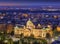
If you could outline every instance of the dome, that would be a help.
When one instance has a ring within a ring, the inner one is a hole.
[[[27,25],[27,28],[35,28],[35,26],[30,19],[27,21],[26,27]]]
[[[41,27],[41,24],[38,24],[38,27]]]

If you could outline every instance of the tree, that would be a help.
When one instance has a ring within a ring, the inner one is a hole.
[[[50,37],[51,37],[49,33],[47,33],[46,36],[46,38],[50,39]]]
[[[52,32],[54,32],[54,36],[56,36],[60,35],[60,31],[59,33],[56,29]]]
[[[12,31],[11,33],[12,37],[14,35],[14,31]]]
[[[13,44],[13,40],[11,38],[9,39],[8,40],[8,44]]]
[[[20,36],[20,38],[23,38],[23,33],[21,33]]]

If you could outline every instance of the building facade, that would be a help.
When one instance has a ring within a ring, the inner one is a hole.
[[[30,19],[29,19],[26,24],[27,25],[23,27],[25,28],[19,28],[17,25],[14,29],[14,34],[17,35],[24,34],[22,35],[27,37],[32,35],[30,34],[33,34],[35,38],[37,38],[42,37],[42,38],[46,37],[46,34],[49,33],[52,38],[53,33],[51,29],[51,27],[47,26],[50,28],[42,29],[36,29],[35,26]],[[40,27],[41,27],[41,26],[40,25]]]

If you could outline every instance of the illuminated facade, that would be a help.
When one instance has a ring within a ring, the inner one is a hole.
[[[60,32],[60,26],[57,26],[57,31]]]
[[[50,28],[48,28],[44,29],[46,30],[42,29],[36,29],[34,24],[32,23],[30,19],[27,21],[26,27],[25,25],[24,28],[19,28],[17,25],[14,29],[14,34],[17,35],[23,34],[23,36],[31,36],[29,35],[33,34],[35,38],[44,37],[42,38],[46,37],[46,34],[49,33],[52,38],[53,33],[50,26]],[[37,25],[41,27],[41,25],[39,24]]]

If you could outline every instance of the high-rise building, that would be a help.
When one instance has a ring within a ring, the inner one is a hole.
[[[6,31],[6,24],[0,24],[0,31]]]
[[[14,28],[13,24],[7,24],[7,33],[11,33],[12,32]]]

